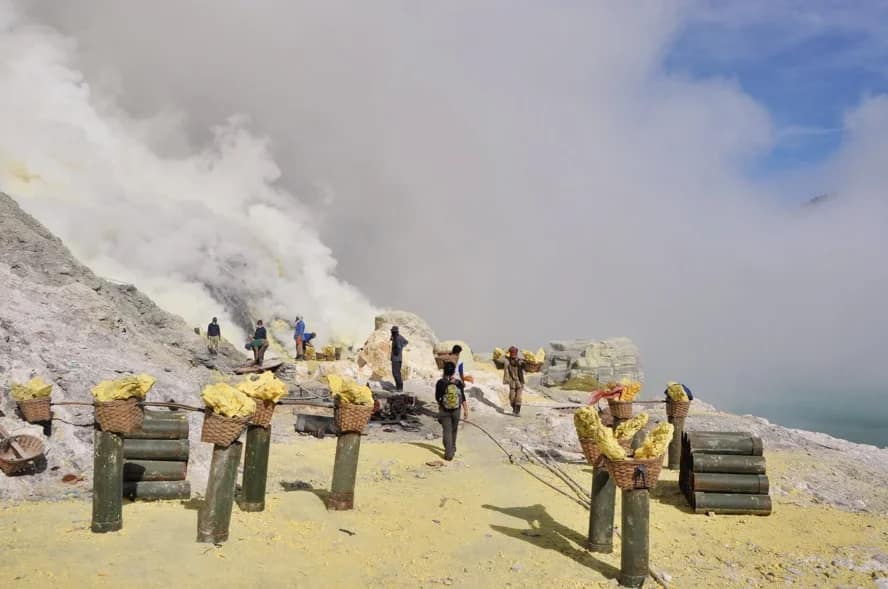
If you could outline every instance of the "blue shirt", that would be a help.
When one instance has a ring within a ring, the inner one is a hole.
[[[305,330],[305,324],[303,320],[300,320],[296,323],[294,335],[294,339],[304,336]]]

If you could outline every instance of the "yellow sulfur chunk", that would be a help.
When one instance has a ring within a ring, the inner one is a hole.
[[[286,384],[276,377],[270,372],[263,372],[261,375],[248,378],[237,385],[237,389],[251,398],[270,401],[276,403],[283,397],[289,393]]]
[[[613,461],[620,461],[626,459],[626,452],[622,446],[620,446],[612,431],[608,428],[604,427],[599,427],[598,434],[596,442],[602,453],[609,459]]]
[[[201,394],[202,399],[213,412],[226,417],[247,417],[253,414],[257,408],[254,400],[228,383],[222,382],[205,386]]]
[[[663,422],[658,424],[648,435],[641,446],[635,450],[634,457],[640,459],[646,459],[660,457],[664,455],[673,436],[674,428],[672,424]]]
[[[545,358],[545,352],[543,348],[539,348],[535,353],[530,350],[523,350],[522,353],[523,358],[526,362],[535,363],[543,363]]]
[[[618,440],[623,439],[631,438],[640,430],[647,425],[649,418],[648,414],[642,412],[617,426],[615,432],[615,436]]]
[[[689,398],[685,391],[683,386],[679,383],[674,381],[667,383],[667,393],[670,399],[675,402],[688,402]]]
[[[16,401],[22,401],[48,397],[51,395],[53,384],[47,383],[39,376],[35,376],[27,383],[23,385],[16,383],[11,383],[11,394]]]
[[[502,348],[496,347],[493,352],[493,360],[500,360],[504,359],[506,355],[504,350]]]
[[[333,397],[338,397],[341,403],[345,403],[369,406],[374,404],[371,390],[366,386],[361,386],[351,379],[332,374],[327,376],[328,383]]]
[[[597,432],[602,426],[598,412],[596,408],[592,406],[586,406],[577,410],[574,415],[574,423],[579,438],[589,438],[593,439],[597,438]]]
[[[105,402],[117,400],[124,400],[132,398],[144,398],[149,390],[153,387],[156,382],[155,378],[146,374],[126,377],[120,379],[103,381],[94,386],[91,391],[96,400],[100,402]]]
[[[336,351],[336,347],[331,344],[327,344],[322,349],[322,355],[330,359],[335,358]]]
[[[633,381],[627,378],[621,380],[620,384],[624,389],[620,397],[619,401],[633,401],[639,394],[642,388],[642,384],[637,381]]]

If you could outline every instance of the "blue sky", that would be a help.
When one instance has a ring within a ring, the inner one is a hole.
[[[667,71],[697,77],[719,77],[734,80],[751,96],[769,111],[775,127],[775,148],[751,164],[751,174],[760,179],[822,164],[838,147],[842,140],[843,115],[868,95],[888,94],[888,2],[874,0],[866,2],[752,2],[704,2],[695,6],[690,19],[679,32],[665,60]]]

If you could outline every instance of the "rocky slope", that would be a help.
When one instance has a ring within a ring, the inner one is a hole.
[[[209,357],[203,340],[180,318],[163,311],[133,286],[113,284],[100,278],[76,261],[62,242],[26,213],[10,198],[0,192],[0,412],[0,424],[13,433],[26,432],[43,437],[43,430],[18,419],[15,403],[8,394],[10,382],[26,380],[36,373],[55,384],[53,400],[91,402],[90,388],[99,381],[133,373],[147,373],[157,377],[157,384],[149,396],[150,400],[170,400],[197,405],[199,389],[219,370],[226,370],[243,361],[243,355],[231,345],[224,346],[217,357]],[[55,407],[51,434],[46,437],[48,468],[44,475],[12,478],[0,476],[0,498],[59,496],[58,482],[65,473],[89,478],[92,467],[92,407]],[[190,477],[198,487],[205,476],[208,449],[199,443],[200,413],[192,414],[192,459]]]

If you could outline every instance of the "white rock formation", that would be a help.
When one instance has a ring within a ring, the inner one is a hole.
[[[93,402],[89,389],[99,381],[142,372],[156,376],[157,382],[148,399],[200,405],[199,390],[213,377],[214,369],[227,370],[244,361],[244,356],[230,344],[223,345],[217,358],[208,354],[205,341],[179,318],[162,310],[132,285],[116,285],[96,277],[91,271],[78,263],[59,240],[17,206],[13,200],[0,192],[0,413],[0,423],[12,433],[40,432],[17,417],[15,402],[9,396],[9,384],[38,374],[54,384],[53,400]],[[51,435],[46,438],[48,468],[38,476],[0,477],[0,498],[59,497],[58,483],[65,473],[86,477],[86,482],[77,488],[88,489],[92,468],[93,408],[88,406],[56,406]],[[191,413],[192,456],[188,471],[195,490],[200,490],[205,482],[210,448],[199,441],[201,414]]]
[[[406,369],[406,379],[427,379],[436,377],[439,373],[434,358],[434,347],[438,341],[430,326],[422,319],[413,313],[402,311],[390,311],[375,317],[375,330],[368,338],[358,356],[358,365],[365,370],[366,378],[392,380],[390,354],[391,350],[390,335],[391,327],[398,326],[401,333],[409,342],[403,353],[403,365]]]

